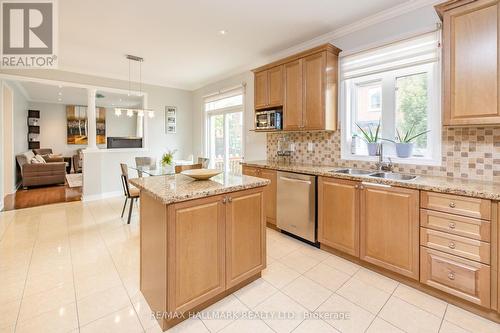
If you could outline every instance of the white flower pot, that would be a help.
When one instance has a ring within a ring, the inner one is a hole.
[[[413,154],[414,143],[395,143],[397,156],[401,158],[408,158],[412,156]]]
[[[380,143],[376,142],[366,142],[369,156],[377,156],[379,149]]]

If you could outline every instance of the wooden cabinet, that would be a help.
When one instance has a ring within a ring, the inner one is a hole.
[[[487,220],[491,219],[491,201],[489,200],[456,195],[423,191],[421,193],[421,204],[423,208],[465,216]]]
[[[444,119],[444,125],[467,125],[500,124],[500,112],[498,103],[499,93],[499,70],[498,31],[499,5],[497,0],[480,0],[474,1],[466,0],[458,1],[454,0],[437,6],[436,7],[443,20],[443,83],[444,91],[443,95]]]
[[[243,174],[256,177],[264,178],[269,180],[272,182],[264,188],[264,206],[265,216],[266,222],[271,224],[276,225],[276,209],[277,187],[276,171],[268,169],[252,167],[248,166],[243,166]]]
[[[238,192],[228,195],[226,209],[226,288],[230,288],[258,273],[265,268],[265,224],[262,223],[264,214],[263,195],[262,190],[256,191],[248,191]]]
[[[184,202],[168,206],[167,259],[167,301],[169,311],[176,311],[180,313],[189,310],[211,299],[232,287],[256,275],[265,268],[265,228],[263,198],[262,188],[257,188],[232,193]]]
[[[283,105],[283,129],[288,131],[309,130],[336,130],[337,123],[338,53],[341,51],[330,44],[327,44],[292,56],[254,70],[255,76],[255,110],[277,105]],[[278,80],[281,76],[282,81]]]
[[[395,187],[387,187],[376,184],[363,184],[361,194],[360,241],[360,259],[414,279],[419,279],[419,191]]]
[[[183,312],[210,299],[225,290],[226,286],[225,264],[226,235],[225,224],[225,207],[222,196],[214,196],[190,202],[180,203],[169,207],[168,226],[168,266],[167,270],[169,275],[168,284],[168,304],[171,311]]]
[[[292,62],[290,62],[284,65],[285,85],[285,96],[283,116],[284,130],[298,130],[303,128],[303,92],[302,66],[303,60],[299,59]]]
[[[359,192],[359,182],[324,177],[320,177],[318,181],[318,241],[322,244],[355,256],[359,256],[359,224],[360,208],[359,201],[360,197]]]
[[[275,67],[255,73],[254,78],[254,102],[255,110],[281,106],[283,105],[283,66],[280,65]]]

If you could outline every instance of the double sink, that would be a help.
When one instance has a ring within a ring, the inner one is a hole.
[[[376,171],[376,172],[358,169],[345,168],[343,169],[335,169],[330,171],[332,172],[357,176],[364,176],[382,179],[396,180],[403,181],[408,181],[416,179],[419,176],[390,172],[382,172]]]

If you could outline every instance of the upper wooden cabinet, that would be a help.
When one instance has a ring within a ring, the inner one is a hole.
[[[467,125],[500,124],[500,112],[498,103],[499,93],[499,76],[498,63],[499,59],[498,44],[498,25],[499,7],[498,0],[480,0],[474,1],[469,0],[453,1],[435,6],[443,21],[443,91],[444,125]]]
[[[335,130],[337,126],[338,53],[341,51],[329,43],[281,60],[254,70],[255,76],[255,110],[283,105],[283,129],[288,131],[307,130]]]
[[[255,73],[254,82],[254,105],[256,110],[282,106],[283,104],[283,66],[281,65]]]

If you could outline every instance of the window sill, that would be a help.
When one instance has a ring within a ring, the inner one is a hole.
[[[421,165],[430,166],[442,166],[441,159],[437,160],[429,158],[420,158],[416,157],[406,158],[400,158],[393,156],[384,156],[384,161],[388,161],[389,157],[391,159],[392,163],[397,164]],[[360,161],[371,162],[375,163],[378,162],[378,156],[356,155],[350,155],[352,154],[346,155],[342,154],[341,160],[346,161]]]

